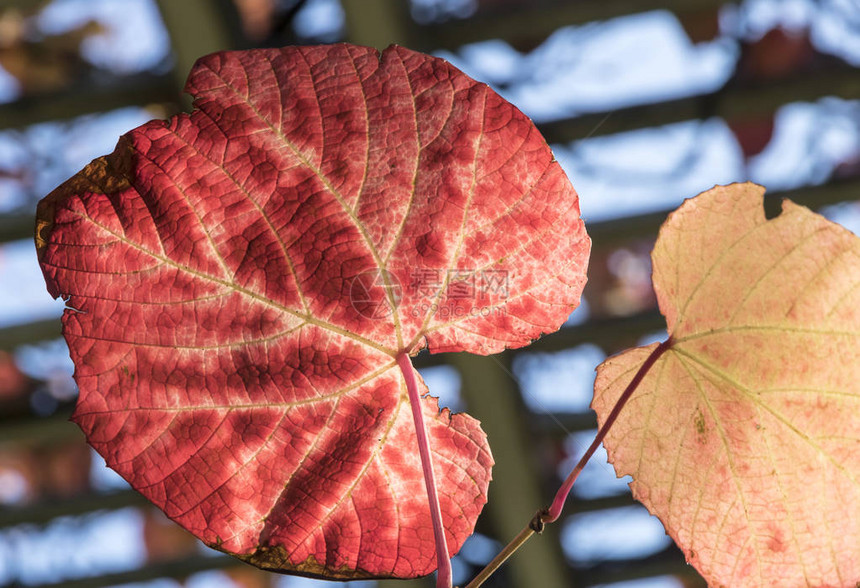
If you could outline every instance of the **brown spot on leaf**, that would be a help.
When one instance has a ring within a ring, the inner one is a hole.
[[[701,409],[697,408],[696,415],[694,420],[694,424],[696,429],[697,435],[697,441],[701,444],[705,445],[707,441],[706,436],[707,429],[705,419]]]
[[[351,569],[348,565],[335,569],[329,568],[323,563],[318,562],[315,557],[310,556],[304,561],[295,564],[291,563],[287,551],[281,546],[262,546],[250,555],[236,555],[240,559],[262,569],[274,572],[295,574],[313,578],[343,580],[366,579],[379,576],[360,569]]]
[[[39,204],[37,208],[35,232],[35,241],[38,258],[41,260],[53,229],[55,216],[58,206],[70,197],[74,197],[83,192],[92,192],[110,194],[122,191],[131,187],[128,177],[131,173],[132,161],[132,149],[127,139],[123,137],[119,141],[115,150],[112,154],[95,159],[77,173],[46,196]]]

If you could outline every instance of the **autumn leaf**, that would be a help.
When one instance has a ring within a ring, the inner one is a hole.
[[[195,99],[195,112],[145,124],[122,137],[113,154],[97,159],[39,203],[36,244],[50,293],[69,298],[63,320],[81,394],[73,417],[107,463],[172,518],[208,544],[263,568],[334,578],[425,575],[436,567],[433,531],[405,380],[408,358],[420,350],[489,353],[524,345],[559,326],[576,306],[583,286],[590,243],[580,219],[576,194],[531,121],[486,86],[468,78],[445,61],[394,46],[381,54],[370,48],[340,45],[216,53],[198,61],[186,86]],[[493,458],[476,419],[439,410],[436,399],[424,397],[415,415],[428,431],[444,526],[453,554],[472,531],[486,497]]]
[[[860,242],[851,232],[787,200],[780,215],[768,221],[763,213],[763,188],[750,183],[715,188],[684,203],[664,224],[653,252],[653,282],[670,337],[667,343],[629,350],[599,366],[593,406],[602,424],[629,381],[652,353],[660,354],[609,430],[605,443],[618,475],[632,474],[633,495],[658,516],[690,561],[713,586],[774,586],[855,587],[860,579],[860,419]]]

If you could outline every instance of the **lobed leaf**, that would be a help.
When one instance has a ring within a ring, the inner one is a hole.
[[[50,294],[69,298],[63,321],[81,394],[73,417],[108,464],[173,519],[208,544],[264,568],[339,579],[423,575],[436,568],[433,533],[406,390],[395,357],[421,350],[491,353],[518,346],[558,327],[579,303],[590,244],[579,216],[578,197],[531,121],[487,87],[465,76],[445,61],[394,46],[381,54],[370,48],[340,45],[216,53],[199,60],[186,85],[195,100],[195,112],[145,124],[122,137],[113,154],[97,159],[39,203],[36,244]],[[439,410],[436,400],[425,396],[422,409],[431,441],[444,523],[452,551],[457,551],[472,530],[486,498],[492,460],[486,438],[475,418]]]
[[[604,441],[618,475],[633,475],[633,495],[660,519],[691,562],[713,586],[774,586],[855,587],[860,579],[860,274],[860,242],[852,233],[801,206],[785,201],[781,215],[768,221],[763,212],[763,188],[750,183],[715,188],[685,202],[663,225],[652,255],[654,287],[671,336],[667,347],[631,397]],[[653,345],[624,352],[599,366],[593,405],[601,424],[632,376],[657,346]]]

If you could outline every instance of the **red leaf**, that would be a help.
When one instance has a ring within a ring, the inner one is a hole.
[[[382,52],[346,44],[213,54],[198,61],[187,82],[198,110],[163,121],[153,121],[123,136],[113,154],[96,160],[40,203],[37,246],[50,293],[71,297],[63,320],[81,394],[74,418],[107,463],[170,516],[208,544],[265,568],[341,578],[426,575],[435,568],[433,534],[405,385],[395,357],[422,349],[491,353],[518,346],[559,327],[580,299],[589,249],[575,193],[532,122],[483,84],[476,83],[443,60],[395,47]],[[450,549],[456,551],[472,530],[486,497],[492,459],[479,422],[464,414],[439,413],[435,398],[423,402]]]

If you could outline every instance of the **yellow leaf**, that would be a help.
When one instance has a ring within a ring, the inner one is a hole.
[[[845,229],[787,200],[779,217],[767,221],[763,211],[763,188],[750,183],[715,188],[685,202],[664,224],[653,252],[653,280],[660,308],[667,320],[670,343],[640,384],[604,441],[618,475],[633,475],[633,495],[660,519],[691,562],[713,586],[856,587],[860,578],[860,289],[860,240]],[[598,368],[593,405],[601,425],[630,380],[657,345],[615,355]]]

